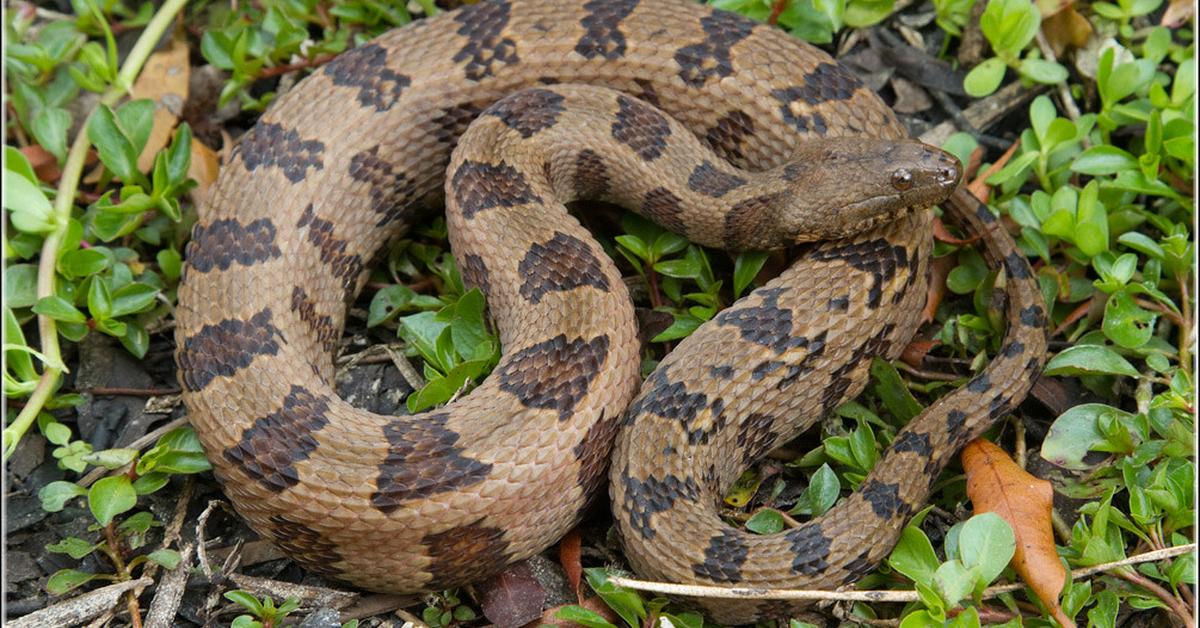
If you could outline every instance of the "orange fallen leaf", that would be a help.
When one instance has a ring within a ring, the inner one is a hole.
[[[957,246],[962,246],[970,244],[978,240],[981,236],[977,235],[966,238],[958,238],[948,231],[943,221],[939,218],[935,217],[932,230],[936,240]]]
[[[1178,28],[1184,26],[1195,14],[1196,8],[1194,0],[1171,0],[1161,19],[1160,24],[1170,28]]]
[[[168,47],[151,55],[131,90],[132,97],[136,99],[147,98],[155,101],[154,121],[149,138],[138,160],[138,169],[147,173],[153,165],[155,155],[168,144],[188,96],[190,70],[187,43],[182,37],[174,37]]]
[[[582,584],[581,537],[577,529],[572,529],[559,543],[559,560],[576,595],[577,599],[583,600]]]
[[[1057,56],[1061,56],[1069,48],[1083,48],[1093,31],[1090,22],[1073,7],[1069,5],[1052,15],[1044,17],[1042,27],[1047,39]]]
[[[946,279],[950,271],[955,267],[956,263],[954,256],[943,256],[932,260],[932,271],[925,305],[921,319],[923,323],[934,322],[937,310],[946,293]]]
[[[1016,548],[1011,564],[1062,626],[1074,628],[1075,624],[1060,608],[1059,598],[1066,581],[1066,572],[1056,551],[1051,520],[1053,489],[1049,482],[1032,476],[1014,462],[1001,448],[986,440],[978,439],[969,444],[960,455],[967,478],[967,491],[973,505],[974,515],[992,511],[1010,523],[1016,538]]]
[[[206,197],[209,189],[216,180],[220,169],[220,159],[215,152],[197,139],[193,138],[191,146],[191,159],[187,176],[197,181],[197,186],[191,193],[196,203],[202,203]]]
[[[1011,159],[1019,145],[1019,142],[1014,142],[1012,146],[994,163],[984,171],[976,176],[967,186],[968,190],[974,196],[983,203],[987,203],[990,196],[990,188],[986,182],[988,178],[997,172]]]
[[[21,148],[20,151],[30,163],[38,179],[46,183],[55,183],[61,175],[61,170],[58,166],[56,157],[41,146],[36,144],[31,144]]]
[[[899,359],[906,364],[914,368],[919,368],[930,350],[941,343],[939,340],[914,339],[905,347]]]

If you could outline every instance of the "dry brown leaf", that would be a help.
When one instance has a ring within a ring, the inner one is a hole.
[[[174,37],[168,47],[151,55],[131,90],[134,99],[148,98],[154,100],[155,106],[153,125],[149,138],[138,160],[138,168],[143,172],[149,171],[158,152],[167,146],[188,97],[188,90],[190,69],[187,42],[181,37]]]
[[[986,440],[978,439],[969,444],[960,455],[967,478],[967,491],[973,505],[974,513],[994,512],[1009,523],[1016,537],[1016,548],[1011,564],[1063,627],[1074,628],[1075,624],[1062,610],[1058,600],[1066,580],[1066,572],[1056,551],[1051,520],[1054,489],[1049,482],[1033,476],[1016,464],[1001,448]]]
[[[987,185],[986,180],[1001,169],[1011,159],[1019,145],[1019,142],[1014,142],[1012,146],[986,170],[976,176],[967,186],[968,191],[979,200],[984,203],[987,203],[990,196],[990,187]]]
[[[191,159],[187,176],[197,181],[197,186],[191,193],[196,203],[202,203],[206,197],[209,189],[216,180],[220,169],[220,159],[216,153],[198,140],[193,138],[191,146]]]
[[[1196,7],[1194,0],[1171,0],[1160,21],[1160,25],[1172,28],[1178,28],[1184,26],[1195,15]]]
[[[535,576],[528,561],[522,561],[509,567],[499,574],[476,584],[475,587],[479,595],[481,609],[485,617],[498,628],[518,628],[537,619],[542,615],[546,592]]]
[[[937,310],[945,295],[946,289],[946,279],[949,273],[957,264],[955,257],[949,255],[936,258],[932,261],[932,271],[927,293],[926,303],[922,313],[922,323],[929,323],[935,320]]]
[[[1058,12],[1043,19],[1042,27],[1049,43],[1057,56],[1062,56],[1068,48],[1081,48],[1085,46],[1089,37],[1092,33],[1093,29],[1089,21],[1071,6],[1068,5]]]
[[[61,175],[61,170],[58,166],[56,157],[41,146],[36,144],[31,144],[19,149],[30,163],[38,179],[46,183],[55,183]]]
[[[929,351],[934,347],[942,343],[938,340],[914,339],[905,347],[899,359],[906,364],[914,368],[919,368]]]
[[[581,536],[577,529],[572,529],[559,543],[559,560],[576,595],[577,599],[583,599],[582,585]]]

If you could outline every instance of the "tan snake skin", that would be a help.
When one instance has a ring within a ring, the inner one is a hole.
[[[640,573],[669,580],[771,586],[838,586],[869,570],[885,553],[947,459],[1023,397],[1044,354],[1044,316],[1029,267],[987,209],[956,192],[950,214],[984,237],[988,259],[1004,265],[1010,329],[1000,356],[966,387],[914,418],[861,489],[825,517],[780,535],[759,537],[724,525],[715,506],[720,494],[744,466],[863,388],[869,356],[895,356],[916,329],[930,253],[930,206],[946,198],[958,181],[957,163],[940,151],[913,143],[879,99],[826,55],[769,26],[677,0],[508,1],[488,1],[401,28],[337,58],[284,96],[240,142],[194,228],[177,314],[178,363],[188,412],[229,498],[250,525],[311,571],[371,589],[395,592],[432,590],[474,581],[543,549],[573,526],[607,468],[614,434],[625,417],[611,473],[614,514],[631,562]],[[506,353],[493,374],[473,392],[445,408],[412,417],[379,416],[353,408],[332,391],[332,358],[350,301],[376,253],[440,200],[444,177],[451,242],[465,281],[484,290]],[[616,201],[704,244],[742,249],[846,236],[894,218],[857,236],[811,246],[787,272],[717,316],[666,358],[624,414],[638,387],[639,350],[629,296],[612,261],[561,204],[576,197]],[[717,621],[739,622],[789,613],[784,605],[747,602],[706,607]]]

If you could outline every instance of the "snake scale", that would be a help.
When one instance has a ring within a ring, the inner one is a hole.
[[[1022,398],[1043,361],[1045,316],[1030,268],[988,210],[955,190],[961,173],[953,157],[910,140],[886,105],[830,57],[772,27],[683,0],[488,0],[392,31],[336,58],[281,98],[240,141],[208,198],[189,244],[177,315],[177,356],[186,407],[226,494],[250,525],[311,571],[376,591],[413,592],[465,584],[542,550],[571,528],[608,471],[614,516],[630,562],[642,575],[674,581],[789,587],[835,587],[852,581],[881,560],[947,460]],[[918,325],[931,257],[931,206],[951,197],[946,215],[981,237],[986,258],[1004,269],[1008,334],[998,356],[963,389],[938,401],[902,430],[862,487],[828,514],[778,535],[756,536],[723,523],[716,503],[740,470],[863,388],[870,356],[896,357]],[[483,289],[505,350],[499,366],[476,390],[443,408],[406,418],[370,414],[338,398],[330,382],[347,304],[362,287],[372,258],[444,198],[452,247],[466,283]],[[628,207],[700,243],[733,249],[770,248],[806,242],[792,267],[703,326],[664,359],[644,385],[638,380],[640,353],[629,294],[615,265],[562,203],[578,198],[602,199]],[[715,621],[742,622],[790,613],[786,604],[740,601],[706,607]]]

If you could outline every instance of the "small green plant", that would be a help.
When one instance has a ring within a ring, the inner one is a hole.
[[[241,590],[225,591],[224,597],[246,609],[250,613],[237,616],[231,624],[232,628],[279,628],[284,625],[283,620],[299,607],[299,599],[292,597],[286,599],[283,603],[276,607],[272,598],[267,595],[260,599],[250,593]]]
[[[476,619],[476,612],[468,605],[463,603],[456,590],[449,590],[438,595],[430,596],[426,601],[426,606],[422,613],[422,619],[431,628],[447,628],[469,622]]]
[[[1015,550],[1016,540],[1010,525],[994,513],[985,513],[971,518],[951,528],[946,536],[946,562],[939,561],[928,538],[919,527],[923,515],[919,515],[903,532],[900,540],[887,561],[891,568],[911,579],[920,598],[920,610],[907,613],[901,624],[904,628],[951,625],[964,628],[981,626],[978,613],[974,606],[962,606],[968,599],[978,605],[980,593],[1006,569]]]
[[[61,467],[80,472],[90,465],[114,471],[125,469],[120,473],[101,478],[87,488],[73,482],[55,480],[38,491],[43,509],[50,512],[60,512],[71,499],[84,496],[95,523],[88,528],[88,532],[101,532],[103,537],[95,542],[70,536],[46,547],[47,551],[67,554],[77,560],[99,551],[113,568],[113,573],[90,573],[74,569],[62,569],[51,576],[45,585],[48,592],[59,595],[94,580],[126,581],[132,578],[136,568],[149,561],[173,570],[181,558],[175,550],[161,549],[145,554],[135,553],[145,545],[148,531],[161,526],[148,511],[137,512],[118,522],[116,518],[137,508],[138,497],[158,491],[166,485],[170,476],[200,473],[211,469],[198,440],[191,428],[178,428],[162,436],[154,447],[141,456],[134,449],[111,449],[94,452],[88,443],[70,440],[70,429],[43,414],[46,419],[40,423],[43,433],[50,442],[60,446],[53,452]]]
[[[1036,4],[1025,0],[989,0],[980,20],[980,27],[995,55],[979,63],[964,79],[964,87],[968,94],[975,97],[981,97],[992,93],[999,87],[1008,68],[1014,69],[1023,78],[1037,83],[1052,84],[1064,81],[1069,77],[1066,68],[1059,64],[1042,58],[1034,51],[1024,54],[1026,49],[1033,40],[1041,25],[1041,14]],[[961,15],[961,6],[953,9],[947,7],[941,20],[954,25],[955,15]]]

